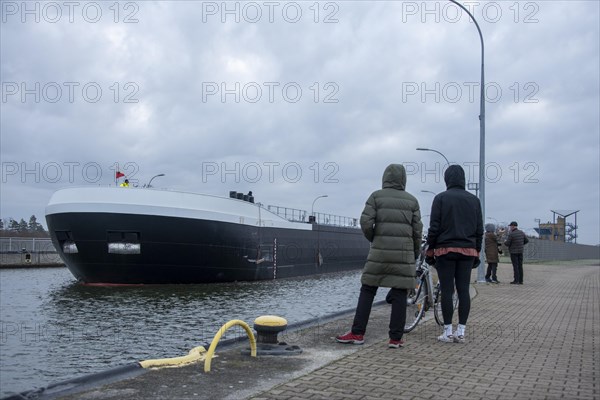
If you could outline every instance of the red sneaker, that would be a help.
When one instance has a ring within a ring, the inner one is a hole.
[[[359,335],[351,333],[353,332],[348,332],[348,333],[338,336],[335,338],[337,342],[341,343],[352,344],[360,345],[364,343],[364,335]]]
[[[405,341],[403,340],[394,340],[390,339],[388,345],[389,348],[397,348],[402,347],[405,345]]]

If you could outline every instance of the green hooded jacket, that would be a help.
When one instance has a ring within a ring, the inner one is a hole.
[[[419,205],[417,199],[405,191],[406,181],[406,172],[404,166],[399,164],[391,164],[384,171],[382,189],[372,193],[368,199],[360,219],[361,228],[366,238],[371,242],[371,246],[361,279],[362,284],[373,286],[407,289],[415,287],[415,257],[419,254],[422,238],[422,225]]]

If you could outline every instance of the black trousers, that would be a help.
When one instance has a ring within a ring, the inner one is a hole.
[[[470,310],[470,305],[469,284],[474,261],[474,257],[470,256],[466,256],[458,253],[447,253],[449,254],[437,257],[435,266],[438,272],[439,282],[440,280],[442,313],[445,325],[452,325],[453,311],[453,297],[455,286],[459,300],[458,309],[458,314],[459,324],[466,325]]]
[[[511,256],[511,261],[513,266],[514,278],[514,282],[521,283],[523,283],[523,254],[521,253],[511,253],[510,258]]]
[[[485,277],[486,279],[490,279],[490,278],[495,281],[497,280],[497,267],[498,263],[488,263],[488,266],[487,271]]]
[[[393,340],[398,340],[402,339],[406,318],[407,296],[407,289],[402,289],[392,288],[389,293],[389,297],[391,301],[392,307],[389,325],[389,337]],[[352,328],[352,333],[359,335],[365,334],[374,298],[379,287],[362,284],[357,307]]]

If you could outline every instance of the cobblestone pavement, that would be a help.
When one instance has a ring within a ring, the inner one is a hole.
[[[256,396],[253,400],[382,399],[600,399],[600,266],[525,265],[525,285],[511,285],[512,267],[501,263],[499,277],[501,284],[474,284],[478,294],[472,303],[465,344],[449,344],[435,341],[441,330],[431,318],[405,337],[408,345],[401,349],[388,349],[386,338],[370,342],[367,331],[366,343],[361,350],[332,362],[310,373],[275,387]],[[341,347],[350,345],[332,344]]]

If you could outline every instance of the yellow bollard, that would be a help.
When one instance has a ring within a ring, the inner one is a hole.
[[[233,326],[237,325],[242,326],[246,332],[250,340],[251,354],[252,357],[256,357],[257,353],[256,340],[252,331],[248,324],[243,321],[239,320],[231,320],[222,326],[217,333],[213,339],[206,355],[204,370],[206,372],[210,372],[211,362],[213,356],[216,349],[218,343],[220,339],[227,329]]]

